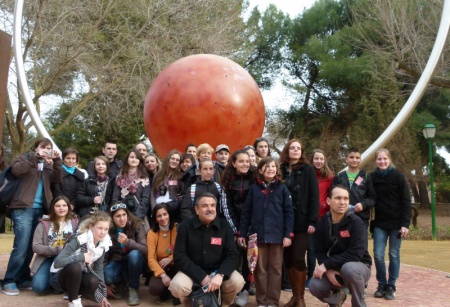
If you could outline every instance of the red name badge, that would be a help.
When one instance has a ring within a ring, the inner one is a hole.
[[[350,234],[348,230],[344,230],[339,232],[341,238],[349,238],[350,236]]]
[[[211,244],[214,245],[221,245],[222,241],[222,238],[216,238],[212,237],[211,240]]]
[[[359,186],[363,181],[364,179],[363,178],[359,176],[354,183]]]

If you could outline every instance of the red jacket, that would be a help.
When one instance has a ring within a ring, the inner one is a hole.
[[[315,169],[315,173],[318,181],[319,189],[319,216],[318,214],[319,221],[330,209],[330,208],[326,201],[326,199],[328,195],[330,187],[331,187],[334,176],[334,174],[331,174],[331,176],[327,178],[323,178],[320,174],[318,169]]]

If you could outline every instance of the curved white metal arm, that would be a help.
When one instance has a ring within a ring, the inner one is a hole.
[[[60,150],[55,143],[44,126],[39,116],[33,103],[29,88],[27,83],[24,66],[22,55],[22,20],[24,0],[17,0],[15,4],[14,19],[13,42],[14,55],[15,59],[17,75],[21,92],[24,98],[24,102],[31,119],[39,135],[48,138],[52,141],[54,149],[60,151]]]
[[[409,118],[425,92],[442,52],[446,41],[450,25],[450,0],[445,0],[439,29],[434,46],[426,66],[418,82],[411,95],[399,113],[378,139],[362,154],[361,161],[361,167],[365,165],[373,156],[377,150],[381,148],[387,144],[403,126]]]
[[[450,0],[445,0],[439,29],[433,49],[424,71],[411,95],[399,113],[393,121],[383,133],[362,155],[361,166],[365,165],[368,161],[378,149],[386,145],[406,122],[419,102],[425,91],[436,66],[443,49],[448,34],[450,23]],[[17,0],[16,3],[14,17],[14,52],[20,88],[24,97],[26,106],[32,121],[36,128],[39,134],[52,140],[55,149],[58,149],[42,123],[32,101],[31,95],[27,84],[22,56],[21,40],[22,30],[21,24],[23,11],[24,0]]]

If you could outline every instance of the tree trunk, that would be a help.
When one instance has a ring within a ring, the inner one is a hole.
[[[425,181],[421,180],[417,182],[419,183],[418,184],[420,197],[421,208],[428,209],[432,208],[431,207],[430,201],[428,195],[428,190]]]
[[[410,179],[409,182],[410,188],[413,194],[414,200],[415,203],[419,203],[420,201],[419,191],[418,191],[416,183],[414,180]]]

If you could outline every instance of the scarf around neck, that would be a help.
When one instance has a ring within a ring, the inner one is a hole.
[[[63,164],[62,166],[64,170],[70,174],[71,175],[73,175],[76,169],[76,167],[75,166],[71,167],[67,167],[67,166]]]
[[[376,171],[376,173],[382,177],[383,178],[387,175],[394,169],[392,165],[388,165],[390,166],[384,171],[381,171],[377,166]]]

